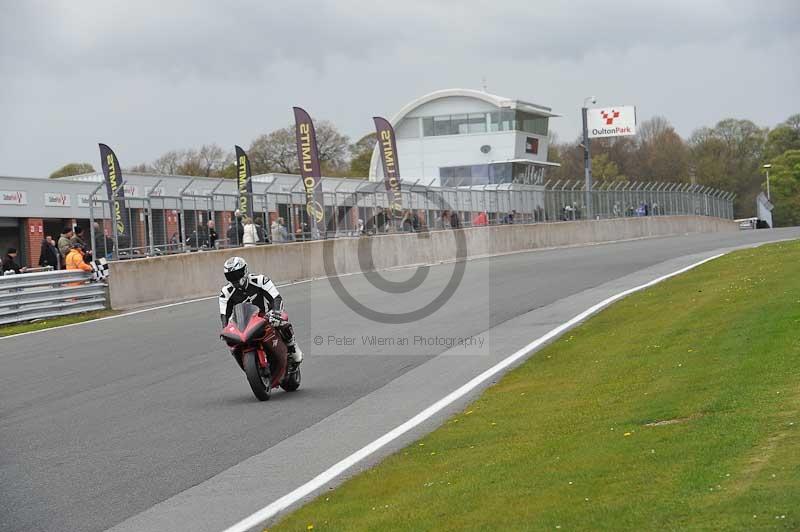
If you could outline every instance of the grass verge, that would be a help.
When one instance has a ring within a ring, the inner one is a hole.
[[[99,311],[76,314],[41,320],[33,322],[29,322],[0,326],[0,337],[56,327],[60,326],[88,321],[116,314],[114,310],[103,310]]]
[[[288,516],[269,530],[573,530],[800,530],[800,240],[733,253],[616,303],[535,355],[434,432]]]

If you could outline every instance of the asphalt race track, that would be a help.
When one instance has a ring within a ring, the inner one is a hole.
[[[276,499],[433,402],[493,363],[560,322],[595,303],[602,292],[627,288],[629,283],[675,269],[728,248],[800,236],[796,229],[682,236],[516,254],[467,262],[464,278],[455,294],[441,309],[417,323],[393,325],[372,322],[345,308],[326,280],[283,287],[282,292],[306,355],[301,389],[292,395],[276,390],[268,403],[256,402],[240,370],[218,339],[219,321],[216,300],[200,301],[113,319],[0,340],[0,531],[54,532],[120,530],[222,530]],[[341,279],[354,297],[366,305],[385,312],[406,312],[423,306],[447,283],[454,265],[433,266],[423,286],[408,295],[377,291],[361,275]],[[448,353],[462,356],[436,357],[460,337],[468,346],[455,345]],[[385,274],[395,281],[409,278],[409,269]],[[369,419],[357,413],[378,408],[381,416]]]

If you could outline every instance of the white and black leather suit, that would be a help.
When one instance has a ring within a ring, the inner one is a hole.
[[[261,274],[248,274],[248,282],[244,288],[236,287],[230,282],[222,287],[219,297],[219,306],[223,327],[227,324],[235,306],[243,302],[248,302],[258,307],[262,314],[266,314],[270,311],[283,311],[283,302],[281,296],[271,279]],[[292,326],[288,321],[277,328],[287,345],[294,344],[294,335]]]

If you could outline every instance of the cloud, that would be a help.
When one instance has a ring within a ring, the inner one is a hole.
[[[255,135],[290,123],[292,105],[303,104],[317,117],[330,119],[354,138],[367,131],[373,114],[391,115],[409,100],[431,90],[457,86],[478,88],[485,75],[491,91],[548,105],[566,116],[552,122],[562,139],[577,134],[577,110],[585,95],[594,94],[607,103],[636,103],[644,115],[663,114],[683,133],[728,116],[748,117],[763,125],[771,125],[798,111],[795,96],[800,86],[800,75],[785,62],[800,50],[800,5],[795,0],[630,2],[620,0],[559,2],[503,1],[436,1],[371,2],[352,0],[292,3],[140,0],[136,2],[65,1],[0,2],[0,111],[5,120],[0,132],[0,174],[45,174],[70,160],[96,160],[96,142],[103,139],[117,146],[124,165],[151,160],[167,150],[210,142],[247,144]]]

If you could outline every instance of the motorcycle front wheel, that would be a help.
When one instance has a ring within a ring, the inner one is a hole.
[[[258,356],[256,351],[249,351],[243,354],[243,364],[247,379],[256,398],[262,401],[269,400],[271,394],[270,377],[268,370],[262,370],[259,365],[258,360]]]

